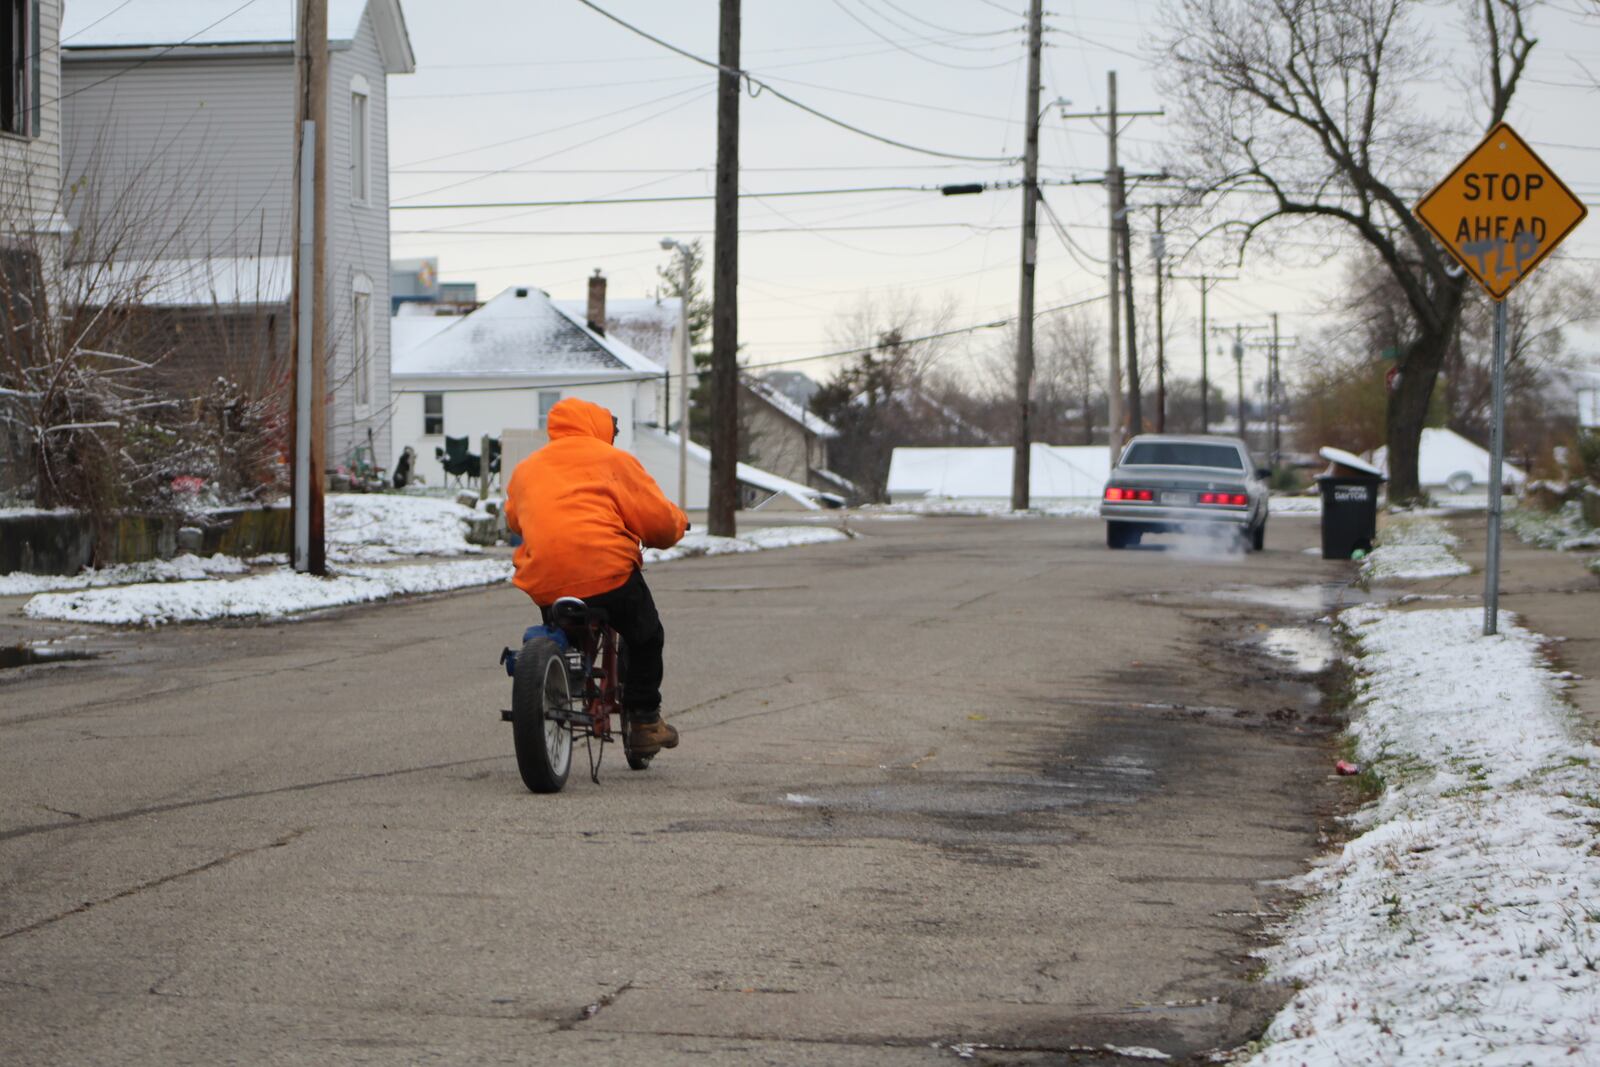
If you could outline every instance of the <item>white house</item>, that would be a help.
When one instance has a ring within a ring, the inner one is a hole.
[[[56,240],[66,227],[60,208],[62,188],[61,159],[61,80],[59,39],[63,0],[0,0],[0,147],[0,231],[6,255],[54,253]]]
[[[70,0],[62,29],[62,100],[67,182],[79,192],[70,206],[69,222],[92,229],[114,215],[140,224],[127,228],[119,270],[148,274],[154,303],[173,308],[238,309],[271,349],[287,348],[295,152],[295,0],[137,0]],[[415,62],[399,0],[330,0],[328,126],[328,465],[347,464],[354,450],[371,442],[379,466],[390,459],[387,76],[414,71]]]
[[[467,315],[407,314],[407,305],[391,321],[395,346],[391,371],[394,395],[394,438],[397,450],[408,445],[416,452],[417,469],[431,486],[443,483],[444,471],[434,456],[446,437],[468,437],[470,450],[477,453],[482,435],[499,438],[505,429],[543,430],[548,409],[565,397],[576,396],[604,406],[619,418],[619,447],[634,449],[635,424],[655,421],[663,369],[627,345],[590,327],[583,316],[567,310],[539,289],[523,286],[508,288]]]

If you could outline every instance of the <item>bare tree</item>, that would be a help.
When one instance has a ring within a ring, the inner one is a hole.
[[[1219,225],[1240,234],[1240,256],[1261,230],[1282,220],[1297,221],[1327,238],[1329,256],[1340,242],[1353,241],[1372,254],[1403,295],[1407,316],[1399,334],[1399,386],[1388,395],[1385,423],[1390,459],[1392,499],[1405,502],[1420,496],[1416,458],[1432,391],[1461,316],[1467,279],[1410,212],[1412,199],[1446,171],[1450,156],[1463,149],[1467,129],[1429,114],[1417,103],[1418,90],[1440,70],[1428,52],[1422,0],[1168,0],[1162,88],[1178,107],[1186,139],[1185,152],[1198,176],[1201,204],[1229,218]],[[1471,27],[1482,107],[1475,126],[1485,130],[1504,119],[1535,43],[1525,18],[1534,0],[1461,0]]]
[[[889,463],[895,446],[953,442],[961,434],[962,416],[935,397],[929,381],[947,344],[943,339],[923,339],[946,330],[952,311],[948,303],[929,313],[914,299],[896,298],[880,304],[864,298],[836,321],[830,335],[841,349],[859,349],[812,398],[810,408],[840,431],[829,455],[833,469],[855,483],[874,501],[885,497]]]

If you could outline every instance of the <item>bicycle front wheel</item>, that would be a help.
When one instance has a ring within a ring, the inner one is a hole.
[[[513,687],[513,734],[519,772],[527,788],[538,793],[559,792],[565,785],[571,768],[573,737],[570,723],[551,716],[569,714],[573,707],[566,659],[560,647],[549,637],[537,637],[526,642],[517,658]]]

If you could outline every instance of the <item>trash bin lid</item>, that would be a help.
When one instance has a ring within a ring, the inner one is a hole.
[[[1347,468],[1350,473],[1357,475],[1367,475],[1381,479],[1386,479],[1384,472],[1374,465],[1347,451],[1329,446],[1324,446],[1319,451],[1320,456],[1336,466]],[[1337,475],[1343,472],[1333,472]]]

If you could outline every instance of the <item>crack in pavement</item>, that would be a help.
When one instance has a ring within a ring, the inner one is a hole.
[[[56,831],[124,821],[145,816],[233,801],[306,791],[320,788],[505,760],[512,758],[510,754],[499,755],[338,777],[265,789],[245,791],[198,799],[158,804],[65,822],[38,824],[0,832],[0,842]]]
[[[285,846],[305,833],[307,829],[297,829],[269,843],[231,851],[202,864],[140,883],[98,900],[86,901],[74,907],[26,925],[0,933],[0,941],[23,935],[106,904],[115,902],[184,878],[226,865],[239,858],[269,849]]]

